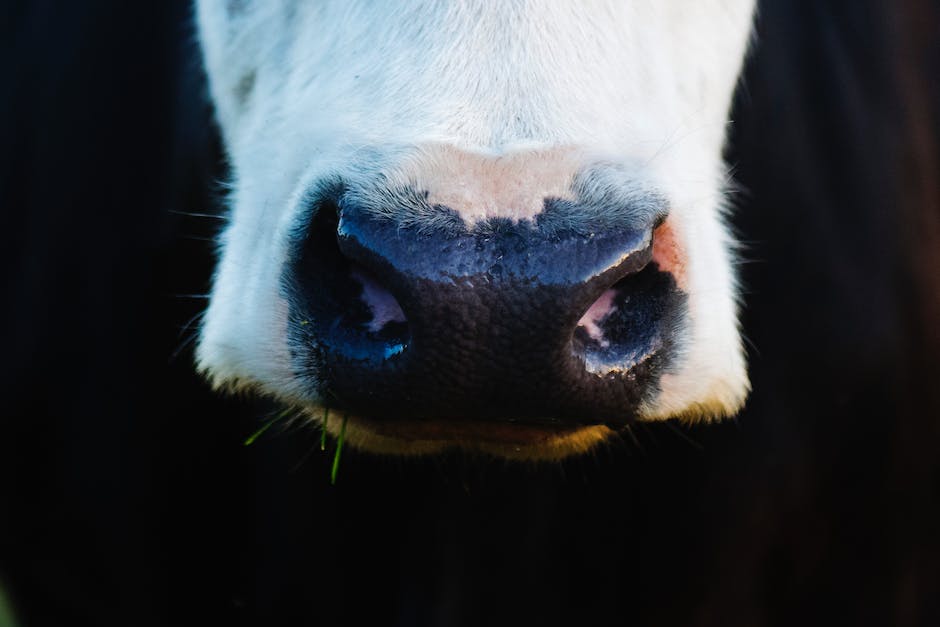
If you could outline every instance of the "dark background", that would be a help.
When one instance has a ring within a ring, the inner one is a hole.
[[[638,444],[626,439],[585,458],[539,468],[457,456],[418,461],[380,460],[345,450],[337,486],[329,485],[330,452],[321,453],[315,428],[271,429],[249,448],[241,443],[275,409],[262,400],[219,398],[193,373],[191,338],[207,292],[218,220],[184,213],[218,213],[225,171],[201,76],[188,2],[31,2],[0,4],[0,408],[0,581],[22,625],[470,625],[510,623],[525,625],[936,625],[940,623],[940,41],[939,3],[814,0],[762,3],[757,46],[738,94],[727,156],[740,186],[734,225],[743,242],[744,323],[754,392],[737,421],[692,429],[657,423],[635,429]]]

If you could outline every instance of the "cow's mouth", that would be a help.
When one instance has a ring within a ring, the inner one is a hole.
[[[507,459],[552,461],[587,452],[615,434],[616,430],[606,425],[585,425],[553,421],[527,422],[459,419],[441,420],[388,420],[345,414],[331,417],[324,425],[327,431],[337,437],[342,430],[345,441],[356,448],[379,454],[410,455],[424,455],[455,449],[473,453],[481,453]],[[322,424],[322,412],[317,412],[317,419]]]

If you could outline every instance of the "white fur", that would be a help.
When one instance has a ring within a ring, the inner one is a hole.
[[[649,419],[688,414],[705,417],[736,412],[749,388],[737,325],[731,239],[722,217],[725,171],[721,153],[730,101],[747,45],[754,0],[683,0],[446,2],[399,0],[392,2],[255,0],[200,0],[198,18],[211,91],[233,168],[232,219],[222,239],[222,253],[198,350],[198,363],[219,385],[249,383],[282,397],[297,398],[307,394],[292,377],[285,335],[287,305],[279,292],[287,235],[308,188],[323,177],[338,174],[351,180],[365,180],[411,158],[423,146],[440,146],[492,158],[572,147],[596,158],[643,168],[646,185],[667,197],[677,237],[688,259],[685,281],[691,299],[686,351],[663,383],[663,392],[642,410]]]

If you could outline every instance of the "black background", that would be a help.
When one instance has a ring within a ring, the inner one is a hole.
[[[32,2],[5,3],[0,11],[0,287],[0,580],[23,625],[386,624],[661,625],[940,625],[940,318],[938,5],[926,2],[847,2],[810,0],[762,4],[758,40],[737,99],[727,155],[739,184],[734,225],[743,242],[743,317],[754,392],[738,420],[698,429],[653,424],[587,458],[536,468],[454,456],[422,461],[381,460],[344,450],[338,486],[329,485],[330,452],[320,453],[314,428],[271,429],[249,448],[241,443],[275,409],[262,400],[220,398],[193,373],[191,338],[208,287],[219,220],[180,213],[217,213],[225,171],[206,99],[187,2]]]

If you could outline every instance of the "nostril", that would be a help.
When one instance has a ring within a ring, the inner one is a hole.
[[[579,320],[572,339],[572,351],[583,363],[587,371],[601,376],[618,372],[627,372],[646,361],[664,348],[664,340],[670,337],[677,313],[675,302],[675,284],[671,276],[653,263],[634,274],[628,275],[606,290],[592,303]]]
[[[375,274],[343,253],[337,240],[338,210],[334,203],[324,202],[312,219],[290,287],[296,311],[302,318],[295,320],[304,342],[331,356],[330,362],[338,365],[342,362],[382,362],[403,353],[409,344],[410,334],[406,317],[397,299]]]

